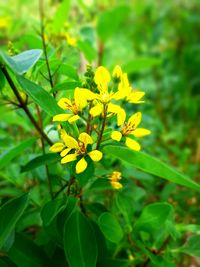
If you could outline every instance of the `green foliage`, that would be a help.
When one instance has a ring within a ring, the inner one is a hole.
[[[103,213],[102,213],[98,220],[98,223],[101,230],[107,239],[111,241],[112,242],[117,243],[121,240],[123,236],[123,232],[121,227],[117,220],[116,219],[111,213],[107,212]]]
[[[64,247],[66,256],[69,262],[70,266],[79,267],[77,266],[84,267],[95,267],[97,259],[97,248],[96,241],[93,229],[89,221],[80,211],[76,210],[69,218],[66,222],[64,228]]]
[[[200,160],[199,121],[200,104],[199,89],[200,85],[199,4],[198,0],[184,1],[137,0],[133,1],[41,1],[12,0],[0,2],[0,196],[0,267],[133,267],[179,267],[198,266],[200,257],[200,224],[199,207],[200,203],[199,164]],[[123,72],[128,74],[129,86],[122,86],[124,95],[131,87],[131,93],[144,92],[145,96],[134,104],[129,102],[130,92],[122,99],[113,98],[115,92],[119,92],[119,84],[123,77],[113,77],[112,72],[115,65],[120,65]],[[106,67],[112,77],[107,89],[106,74],[102,85],[95,79],[96,69],[100,66]],[[102,109],[98,116],[91,116],[91,109],[99,104],[106,108],[109,102],[119,107],[115,112]],[[53,116],[63,113],[70,116],[79,115],[78,121],[54,121]],[[127,137],[141,144],[142,152],[131,150],[125,144]],[[136,112],[142,112],[142,123],[136,128],[137,123],[131,124],[129,118]],[[152,133],[143,139],[134,134],[134,130],[148,128]],[[78,148],[69,147],[69,140],[61,135],[65,131],[78,142]],[[79,134],[84,132],[89,133],[94,143],[86,144],[79,139]],[[80,173],[76,172],[77,163],[84,158],[88,167]],[[76,88],[87,89],[98,95],[95,100],[87,99],[86,91],[77,91]],[[60,165],[60,160],[77,152],[76,160]],[[123,135],[119,142],[111,139],[112,131],[120,131]],[[97,153],[92,160],[89,154],[97,149],[102,153],[102,160]],[[65,98],[65,109],[57,104],[61,98]],[[53,154],[50,145],[57,143],[57,152]],[[126,122],[121,125],[116,121],[126,116]],[[63,158],[66,152],[58,146],[71,149]],[[80,108],[86,99],[87,105]]]
[[[31,68],[34,66],[41,56],[42,54],[42,50],[38,49],[32,49],[34,50],[29,50],[21,53],[15,56],[10,57],[3,53],[0,53],[0,55],[3,59],[3,60],[11,69],[13,71],[17,74],[21,75],[25,73]]]
[[[28,194],[25,194],[17,198],[11,200],[6,203],[1,207],[0,212],[1,221],[0,222],[0,234],[1,232],[0,239],[0,249],[3,246],[9,237],[9,236],[15,228],[15,225],[22,215],[28,203]]]
[[[122,160],[130,164],[135,167],[140,169],[144,171],[157,176],[168,180],[173,182],[193,189],[199,191],[200,189],[200,185],[196,183],[187,177],[180,173],[175,170],[164,163],[153,157],[147,154],[141,152],[135,151],[133,151],[129,149],[124,147],[114,146],[106,146],[104,149],[105,152]]]

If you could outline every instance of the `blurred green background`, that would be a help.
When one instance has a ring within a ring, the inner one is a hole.
[[[121,65],[123,71],[127,72],[133,86],[146,92],[145,103],[134,108],[143,112],[144,126],[152,131],[152,135],[143,140],[143,150],[173,165],[193,179],[200,182],[199,172],[200,154],[200,118],[199,114],[200,108],[200,6],[198,0],[174,0],[162,1],[158,0],[106,1],[79,0],[73,1],[43,1],[45,36],[48,47],[48,53],[51,69],[54,76],[55,86],[59,87],[62,81],[77,82],[77,72],[82,76],[88,62],[94,66],[103,65],[111,70],[117,64]],[[42,42],[39,35],[40,27],[40,9],[37,0],[3,0],[0,4],[0,41],[1,49],[12,55],[28,49],[42,48]],[[195,192],[158,180],[154,184],[140,174],[136,178],[149,191],[147,201],[161,199],[171,201],[174,205],[178,205],[181,216],[191,223],[200,223],[197,219],[196,214],[199,201],[199,196]],[[3,152],[21,140],[28,135],[29,126],[21,110],[7,104],[13,97],[8,85],[3,84],[3,80],[0,78],[1,97],[0,116],[0,151]],[[18,184],[18,188],[29,187],[30,179],[24,185],[25,175],[20,173],[20,164],[27,162],[27,154],[21,156],[7,168],[0,172],[1,189],[0,194],[4,195],[7,181]],[[45,64],[41,64],[30,76],[50,92],[49,84],[45,79],[47,72]],[[190,218],[183,212],[189,204],[191,207]],[[61,62],[65,64],[65,68],[59,67]]]

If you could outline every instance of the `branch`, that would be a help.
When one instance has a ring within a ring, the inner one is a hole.
[[[40,135],[42,137],[47,141],[49,145],[52,145],[53,143],[49,138],[39,126],[38,124],[31,113],[27,106],[24,102],[15,85],[8,72],[6,68],[3,64],[0,64],[0,68],[2,71],[7,81],[15,95],[17,99],[18,100],[21,107],[25,112],[31,122]]]

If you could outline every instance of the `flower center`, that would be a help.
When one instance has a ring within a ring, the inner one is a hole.
[[[125,121],[125,123],[121,130],[123,135],[126,136],[130,134],[130,133],[136,129],[135,124],[133,123],[129,123],[131,122],[127,123]]]
[[[80,141],[78,143],[79,147],[77,148],[76,153],[79,155],[84,155],[86,152],[86,148],[84,143]]]

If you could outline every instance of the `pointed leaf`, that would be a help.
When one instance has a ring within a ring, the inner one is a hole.
[[[41,56],[42,54],[42,50],[38,49],[33,49],[21,53],[15,56],[10,57],[2,52],[1,51],[0,55],[3,59],[3,60],[12,70],[13,71],[18,74],[21,75],[28,71],[30,68],[34,66]]]
[[[9,236],[14,229],[17,222],[19,220],[23,213],[27,205],[28,201],[28,194],[23,194],[23,195],[17,198],[11,200],[5,203],[0,209],[0,248],[2,247],[7,240]]]
[[[125,162],[130,164],[134,167],[142,170],[146,172],[165,179],[169,181],[173,182],[177,184],[182,185],[195,190],[200,191],[200,185],[186,176],[178,172],[178,171],[152,156],[142,152],[136,151],[131,150],[125,147],[119,146],[109,145],[105,147],[104,148],[104,152],[108,154],[109,155],[114,156]]]
[[[97,255],[97,246],[93,228],[89,221],[81,212],[77,210],[72,214],[66,222],[64,229],[64,247],[67,261],[68,261],[71,267],[96,267]]]

